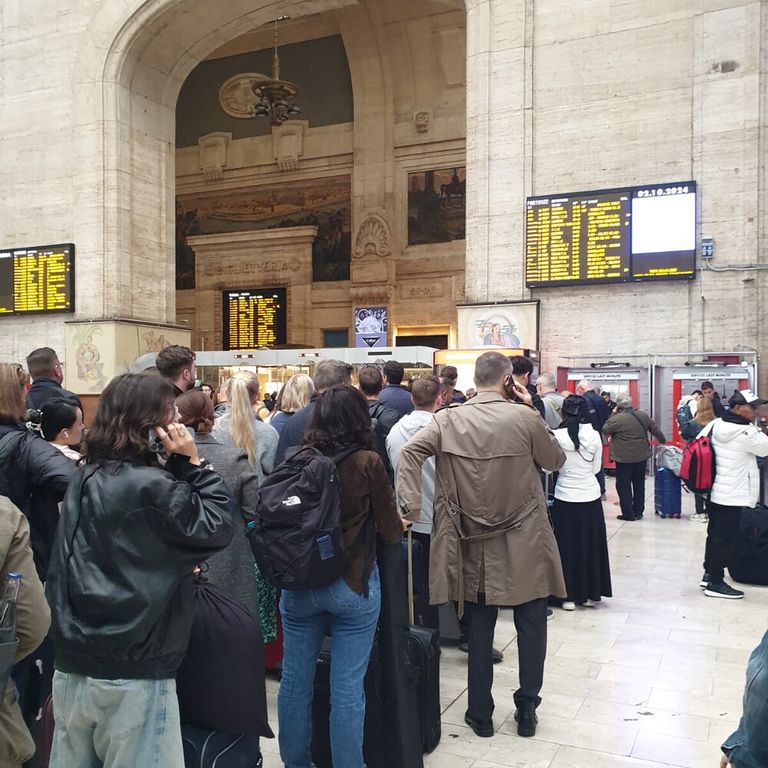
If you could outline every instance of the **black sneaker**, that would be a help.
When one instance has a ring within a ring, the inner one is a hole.
[[[624,515],[619,515],[615,518],[618,520],[628,522],[636,521],[637,518],[633,517],[629,517]]]
[[[715,584],[709,583],[704,590],[704,594],[709,597],[713,597],[729,599],[742,599],[745,592],[735,589],[723,581],[721,584]]]
[[[518,735],[522,737],[533,737],[536,732],[536,728],[538,720],[535,710],[535,705],[531,702],[526,702],[519,707],[515,713],[514,718],[518,725]]]
[[[494,730],[492,721],[485,722],[474,719],[469,714],[465,714],[465,722],[475,733],[478,737],[485,738],[489,738],[494,736]]]
[[[701,580],[699,585],[702,589],[706,589],[709,584],[710,584],[711,580],[711,579],[710,575],[706,572],[704,572],[704,573]]]

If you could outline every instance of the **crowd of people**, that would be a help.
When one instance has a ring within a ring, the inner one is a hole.
[[[12,680],[0,705],[0,765],[21,766],[36,750],[27,726],[36,721],[46,686],[52,689],[55,725],[50,766],[183,767],[185,758],[175,680],[190,638],[194,579],[203,576],[251,614],[270,638],[282,625],[283,657],[278,702],[280,755],[288,768],[309,768],[316,661],[326,634],[332,636],[330,743],[337,768],[363,768],[364,681],[379,618],[383,588],[376,557],[376,539],[398,544],[409,527],[418,546],[417,623],[439,630],[438,606],[454,604],[468,661],[467,725],[480,737],[494,736],[493,666],[503,655],[492,646],[499,607],[513,608],[521,683],[514,695],[518,735],[535,735],[552,607],[594,609],[612,590],[605,521],[604,445],[610,438],[622,523],[643,518],[650,433],[662,445],[667,439],[650,416],[623,393],[614,398],[585,379],[571,392],[558,392],[554,374],[535,371],[531,360],[490,351],[477,357],[472,390],[459,391],[455,367],[417,377],[404,387],[404,367],[395,361],[359,368],[331,359],[318,362],[311,377],[299,373],[262,399],[258,375],[243,369],[213,388],[198,382],[194,354],[188,347],[168,346],[156,356],[157,375],[124,373],[107,384],[85,431],[83,403],[63,386],[63,369],[54,349],[37,349],[21,365],[0,363],[0,571],[24,574],[17,607],[18,640]],[[331,458],[337,466],[344,559],[340,577],[320,588],[276,590],[259,567],[247,534],[259,516],[260,490],[274,473],[305,451]],[[677,408],[680,433],[687,442],[706,434],[714,445],[718,467],[711,495],[697,499],[695,519],[709,521],[702,585],[708,597],[744,597],[723,579],[743,507],[757,503],[757,456],[768,456],[768,436],[754,423],[763,401],[747,390],[733,394],[726,409],[708,381]],[[766,761],[765,707],[747,703],[740,729],[723,748],[739,768]],[[765,638],[750,664],[764,670],[768,643]]]

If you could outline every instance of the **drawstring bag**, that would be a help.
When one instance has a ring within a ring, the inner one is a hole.
[[[258,620],[246,608],[201,576],[196,576],[194,587],[194,617],[187,653],[177,673],[176,683],[182,724],[234,734],[247,734],[272,738],[274,735],[268,723],[264,669],[264,649]]]

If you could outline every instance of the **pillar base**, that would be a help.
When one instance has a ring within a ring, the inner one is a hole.
[[[112,319],[110,320],[72,321],[65,323],[65,376],[64,387],[79,395],[99,395],[114,376],[128,372],[131,365],[141,355],[159,351],[170,344],[190,345],[191,334],[189,329],[176,325],[148,323],[126,319]]]

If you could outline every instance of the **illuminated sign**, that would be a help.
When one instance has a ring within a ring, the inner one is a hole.
[[[528,198],[526,216],[526,283],[528,287],[578,285],[670,279],[690,279],[695,277],[696,229],[696,182],[684,182],[564,195]]]
[[[28,247],[0,250],[0,314],[15,315],[42,313],[74,312],[74,244],[61,244],[46,246]]]
[[[244,350],[283,345],[287,343],[287,309],[286,288],[264,288],[266,289],[229,290],[223,291],[223,345],[225,350]]]

